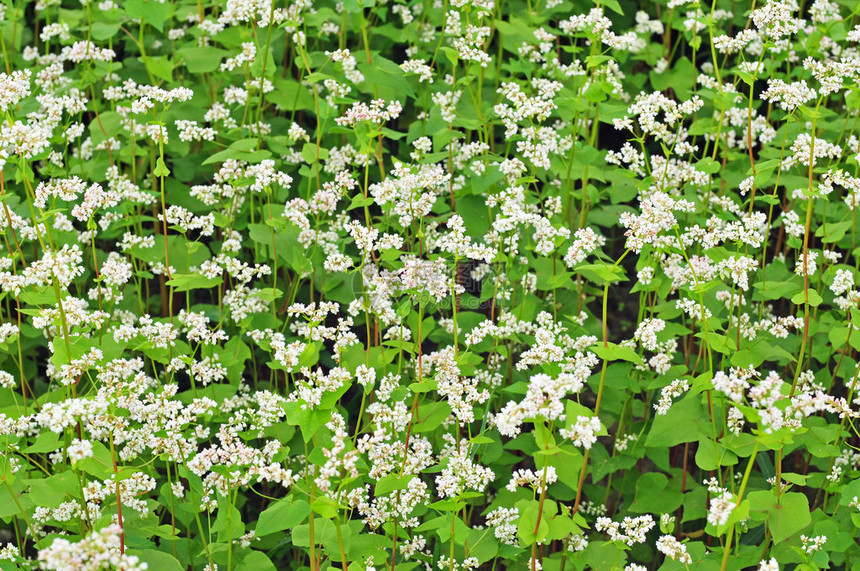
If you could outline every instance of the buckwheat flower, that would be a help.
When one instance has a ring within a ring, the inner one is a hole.
[[[689,384],[687,380],[675,379],[672,383],[661,390],[661,396],[658,403],[654,405],[658,415],[666,415],[671,406],[674,398],[681,395],[689,389]]]
[[[748,272],[758,269],[758,261],[748,256],[733,256],[721,261],[718,265],[718,271],[721,277],[728,276],[732,281],[736,285],[746,292],[749,288]]]
[[[564,257],[564,261],[567,266],[572,268],[577,264],[581,262],[591,253],[605,244],[605,237],[598,234],[591,228],[584,228],[577,230],[574,234],[574,240]]]
[[[419,82],[433,83],[434,80],[432,68],[423,60],[419,59],[410,59],[400,65],[400,68],[407,74],[415,74],[419,76],[418,78]]]
[[[517,521],[519,517],[519,509],[515,507],[511,508],[500,507],[487,514],[486,521],[487,526],[494,527],[494,535],[501,543],[516,546],[518,545],[517,532]]]
[[[116,54],[112,49],[104,48],[100,48],[90,41],[78,41],[71,46],[67,46],[62,49],[60,59],[79,63],[86,60],[101,61],[107,62],[112,61]]]
[[[692,564],[692,559],[687,552],[686,546],[670,535],[664,535],[658,539],[656,545],[657,549],[671,559],[676,560],[687,565]]]
[[[817,269],[817,264],[818,252],[812,251],[807,251],[805,256],[801,253],[798,260],[797,259],[795,269],[794,273],[801,276],[805,275],[810,276],[814,275]],[[806,262],[804,264],[804,257]]]
[[[502,174],[504,174],[509,184],[514,184],[516,180],[520,178],[527,169],[526,165],[519,159],[515,157],[506,159],[499,164],[499,169]]]
[[[831,291],[836,295],[839,296],[843,294],[847,291],[853,289],[854,285],[854,280],[853,273],[848,270],[838,269],[830,286]]]
[[[751,12],[750,16],[758,30],[771,40],[778,40],[785,36],[789,36],[798,32],[804,21],[793,17],[799,9],[796,0],[769,0],[765,5]]]
[[[715,37],[713,41],[715,49],[720,53],[725,54],[730,54],[742,51],[747,48],[750,44],[759,40],[760,35],[756,30],[746,29],[739,32],[734,37],[723,34]],[[716,84],[713,88],[717,89],[719,88]]]
[[[175,122],[179,135],[180,140],[188,142],[191,141],[214,141],[217,136],[217,131],[210,127],[200,127],[196,121],[182,120],[177,119]]]
[[[108,286],[115,287],[119,287],[129,282],[132,277],[133,267],[127,260],[115,252],[111,252],[106,260],[100,269],[100,275]]]
[[[474,463],[468,453],[469,446],[460,446],[461,451],[452,453],[448,458],[448,464],[435,479],[437,491],[441,497],[455,497],[467,491],[483,492],[486,487],[495,477],[495,473],[490,468]]]
[[[260,541],[262,538],[257,538],[255,530],[252,530],[247,533],[243,535],[238,538],[233,540],[233,544],[238,544],[242,548],[246,548],[250,547],[253,541]]]
[[[646,318],[640,322],[634,334],[634,339],[640,343],[642,347],[653,352],[657,350],[657,333],[661,331],[665,328],[665,323],[662,319],[656,318]]]
[[[402,106],[400,102],[394,101],[386,103],[383,99],[372,100],[370,106],[363,102],[356,102],[347,110],[345,114],[335,119],[336,123],[341,126],[355,126],[357,123],[365,121],[381,125],[390,120],[397,118],[402,113]]]
[[[438,92],[431,94],[431,99],[434,104],[439,107],[442,118],[446,123],[452,123],[455,117],[455,109],[462,93],[459,89],[455,91]]]
[[[709,512],[707,518],[708,523],[718,527],[726,524],[732,512],[736,506],[732,493],[725,491],[718,496],[710,498]]]
[[[637,279],[638,283],[648,286],[653,280],[655,271],[653,267],[648,266],[648,267],[643,268],[637,272]]]
[[[741,62],[738,66],[738,68],[741,72],[749,74],[754,76],[760,73],[764,70],[764,62]]]
[[[486,41],[491,35],[491,28],[487,26],[476,26],[468,24],[465,33],[461,36],[454,39],[453,44],[454,49],[458,50],[460,59],[477,62],[482,67],[487,67],[491,61],[491,57],[484,51],[483,46]]]
[[[259,27],[264,28],[269,27],[272,10],[272,5],[271,0],[227,0],[226,5],[218,20],[219,24],[226,25],[237,26],[243,22],[255,22]]]
[[[19,557],[19,549],[15,545],[11,543],[7,543],[5,547],[0,548],[0,560],[14,560]],[[0,19],[2,19],[2,14],[0,14]]]
[[[766,101],[775,103],[785,111],[792,112],[799,107],[805,104],[816,97],[816,92],[812,89],[808,87],[805,80],[801,80],[789,84],[780,79],[772,79],[768,81],[768,89],[761,93],[761,98]]]
[[[275,162],[270,159],[266,159],[255,165],[249,165],[245,170],[244,176],[252,178],[253,181],[249,188],[255,192],[260,192],[274,184],[278,184],[285,189],[289,189],[293,179],[288,174],[275,170]]]
[[[778,561],[772,557],[768,560],[762,559],[756,571],[780,571]]]
[[[653,518],[649,513],[635,518],[627,516],[620,522],[613,522],[610,518],[604,517],[598,517],[595,524],[595,529],[600,532],[604,532],[609,535],[610,541],[618,541],[624,543],[629,546],[646,541],[646,534],[655,526],[655,522]]]
[[[94,532],[75,543],[61,537],[55,538],[50,546],[38,552],[38,560],[43,569],[61,571],[94,571],[107,568],[115,568],[130,571],[142,571],[148,569],[148,565],[140,561],[137,556],[121,554],[120,538],[122,530],[118,524],[112,524],[106,527]]]
[[[358,383],[364,387],[372,386],[375,382],[376,378],[376,369],[362,364],[356,368],[356,376]]]
[[[93,456],[93,447],[91,442],[87,440],[82,440],[74,439],[66,450],[70,460],[73,464],[79,461]]]
[[[43,27],[39,37],[44,43],[55,37],[59,37],[61,40],[66,41],[70,39],[69,28],[68,23],[52,23]]]
[[[823,139],[815,138],[814,150],[812,147],[812,136],[808,133],[802,131],[791,145],[792,154],[791,163],[797,162],[806,167],[810,166],[810,158],[813,166],[817,164],[818,160],[826,158],[835,159],[839,158],[842,153],[842,148]]]
[[[0,73],[0,111],[5,112],[11,107],[17,106],[19,102],[30,94],[30,84],[31,70],[17,70],[8,75],[5,73]]]
[[[0,371],[0,387],[7,389],[14,389],[17,385],[14,377],[9,373],[5,371]]]
[[[519,487],[527,486],[532,488],[534,492],[538,495],[542,494],[546,487],[556,482],[558,478],[555,467],[551,466],[547,467],[545,475],[542,470],[534,471],[527,469],[520,469],[515,471],[506,487],[507,491],[514,492]]]
[[[803,551],[808,555],[812,555],[822,547],[827,541],[827,537],[823,536],[807,537],[805,534],[800,536]]]
[[[576,421],[570,429],[561,429],[560,433],[562,437],[571,439],[574,445],[589,450],[597,440],[596,433],[600,431],[602,426],[599,418],[595,417],[578,416]]]
[[[622,213],[620,220],[621,225],[628,229],[625,233],[627,238],[626,246],[638,254],[646,244],[661,244],[659,233],[670,230],[676,226],[677,221],[672,211],[692,212],[694,208],[693,203],[682,199],[676,200],[664,193],[658,191],[645,198],[640,199],[641,214],[637,216],[627,212]],[[675,242],[674,237],[670,237],[671,243]]]
[[[731,406],[728,411],[727,426],[730,431],[735,435],[739,435],[742,431],[745,424],[745,418],[743,412],[738,409],[737,407]]]
[[[5,343],[13,338],[17,337],[20,332],[18,326],[11,323],[4,323],[0,325],[0,343]]]
[[[746,380],[751,377],[754,371],[736,368],[732,367],[729,375],[722,371],[718,371],[714,376],[712,380],[714,389],[727,395],[730,400],[736,403],[742,402],[745,390],[749,388],[751,384]]]
[[[220,67],[221,71],[232,71],[237,68],[254,61],[256,57],[257,49],[256,44],[252,42],[242,42],[242,52],[236,56],[228,59],[222,63]]]

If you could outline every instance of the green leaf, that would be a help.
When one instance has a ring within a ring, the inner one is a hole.
[[[104,41],[115,36],[119,31],[122,23],[109,23],[99,20],[97,20],[92,22],[91,30],[92,38],[97,41]]]
[[[208,289],[214,287],[222,282],[222,277],[208,278],[199,274],[180,274],[172,274],[172,278],[166,282],[166,285],[173,287],[175,292],[179,292],[192,291],[198,289]]]
[[[298,240],[300,231],[297,227],[290,225],[284,228],[273,229],[265,224],[249,224],[249,236],[254,241],[271,248],[274,240],[274,245],[277,250],[278,257],[284,260],[290,268],[298,272],[302,272],[310,266],[308,254]]]
[[[697,76],[696,68],[688,58],[682,57],[673,63],[669,69],[660,74],[651,71],[649,75],[653,88],[660,91],[664,91],[671,88],[679,99],[685,99],[689,97]]]
[[[203,161],[202,165],[223,162],[229,159],[243,160],[252,163],[257,163],[271,156],[271,152],[266,150],[256,150],[258,143],[257,138],[249,138],[236,141],[226,149],[214,154]]]
[[[835,243],[839,241],[844,237],[848,230],[852,228],[854,224],[852,220],[846,220],[846,221],[835,223],[829,223],[819,226],[815,233],[816,236],[821,237],[823,243]]]
[[[158,157],[156,161],[156,168],[154,169],[153,174],[158,177],[167,177],[170,175],[170,171],[167,167],[162,157]]]
[[[623,17],[624,13],[620,4],[618,0],[603,0],[602,5],[612,10]]]
[[[52,452],[63,446],[59,442],[59,434],[46,430],[41,433],[30,446],[24,449],[23,452],[28,453],[41,453]]]
[[[149,569],[157,569],[160,571],[182,571],[184,568],[176,558],[169,554],[155,549],[145,549],[141,550],[129,550],[130,554],[138,556],[141,562],[147,563]]]
[[[283,530],[293,528],[305,521],[310,512],[310,505],[304,500],[294,500],[290,497],[278,500],[265,509],[259,516],[256,527],[256,535],[260,537]]]
[[[477,529],[472,529],[469,535],[467,543],[469,550],[469,555],[476,558],[482,564],[492,560],[498,553],[499,545],[493,533],[487,533],[487,530]]]
[[[762,340],[736,352],[731,357],[731,365],[738,367],[749,367],[747,366],[759,367],[763,362],[768,361],[784,360],[791,362],[795,360],[794,356],[780,347],[767,343]]]
[[[29,497],[36,505],[53,508],[57,507],[62,503],[72,498],[77,497],[80,492],[80,484],[74,471],[69,470],[44,478],[35,478],[26,481],[30,487]]]
[[[136,19],[142,20],[156,28],[160,32],[164,32],[164,23],[173,10],[173,5],[170,3],[161,3],[156,0],[127,0],[122,4],[127,13]]]
[[[312,499],[311,509],[325,519],[331,519],[335,518],[338,512],[338,505],[332,499],[323,496]]]
[[[809,288],[808,291],[808,300],[810,306],[816,307],[823,301],[820,295],[815,289]],[[806,301],[806,291],[800,291],[792,297],[791,302],[797,305],[804,305]]]
[[[188,71],[194,74],[207,73],[215,71],[220,67],[222,60],[230,52],[214,47],[209,46],[205,47],[189,47],[178,50],[178,54],[183,58],[183,62]]]
[[[279,78],[276,77],[273,81],[276,89],[266,95],[266,100],[272,102],[280,109],[285,111],[304,110],[314,110],[314,100],[312,95],[305,86],[294,80]]]
[[[218,507],[216,519],[211,529],[211,533],[217,533],[220,541],[225,542],[229,539],[235,539],[241,536],[245,530],[241,515],[239,511],[227,497],[221,496],[218,500]]]
[[[602,359],[609,361],[624,360],[639,364],[643,364],[643,359],[630,347],[608,343],[608,347],[600,343],[589,349]]]
[[[175,66],[174,62],[167,56],[145,56],[143,60],[148,71],[154,76],[168,82],[173,82],[173,70]]]
[[[347,210],[352,210],[358,208],[362,208],[371,205],[374,201],[374,197],[365,197],[361,194],[359,194],[353,197]]]
[[[637,481],[634,500],[630,507],[630,511],[636,513],[670,513],[676,510],[681,504],[683,500],[683,495],[679,490],[669,486],[669,479],[664,473],[653,472],[641,475]]]
[[[404,95],[414,99],[415,94],[409,81],[407,81],[402,70],[399,65],[388,59],[377,54],[372,54],[372,63],[367,63],[366,60],[358,65],[359,70],[364,74],[366,83],[387,89],[389,98],[398,95],[401,100]],[[380,97],[385,97],[385,95],[380,94]]]
[[[399,477],[393,474],[391,474],[379,480],[376,485],[374,490],[374,494],[376,497],[388,495],[392,492],[398,490],[406,489],[410,481],[415,478],[415,475],[409,474]]]
[[[697,395],[689,394],[679,401],[673,404],[666,415],[656,415],[645,442],[646,446],[653,447],[669,447],[677,444],[699,440],[699,433],[708,434],[702,430],[702,421],[708,417],[699,401]],[[684,427],[680,431],[679,427]]]
[[[770,300],[787,298],[797,292],[802,286],[796,282],[792,281],[777,281],[772,280],[754,283],[753,287],[763,300]]]
[[[447,542],[451,541],[452,537],[455,544],[464,545],[472,530],[467,526],[457,514],[448,514],[446,517],[446,523],[437,529],[437,534],[443,542]],[[452,535],[453,528],[453,537]]]
[[[335,524],[332,520],[327,519],[323,520],[315,520],[314,541],[322,544],[325,552],[330,556],[339,558],[339,549],[337,531]],[[308,523],[294,528],[292,532],[292,541],[294,545],[301,547],[310,547],[310,531]],[[349,545],[352,539],[352,529],[347,525],[340,526],[344,542],[345,551],[349,553]]]
[[[254,550],[247,553],[236,567],[236,571],[276,571],[277,568],[266,554],[261,551]]]
[[[458,64],[459,58],[459,52],[453,48],[445,46],[440,49],[445,55],[450,62],[455,66]]]
[[[804,493],[786,492],[778,499],[772,490],[750,492],[747,497],[750,502],[750,516],[757,520],[766,520],[772,535],[774,544],[780,543],[808,526],[811,521],[811,517],[808,498]]]
[[[587,279],[599,284],[610,283],[626,279],[624,270],[619,266],[611,266],[603,264],[586,264],[575,267],[575,273],[580,273]]]
[[[723,466],[737,465],[738,461],[737,456],[712,439],[701,435],[695,457],[696,464],[700,469],[709,471],[718,469]]]
[[[521,500],[516,504],[520,511],[518,523],[518,537],[522,545],[527,547],[533,545],[536,541],[541,541],[546,537],[549,532],[549,524],[547,520],[550,515],[554,515],[555,511],[555,502],[548,502],[553,505],[552,514],[546,509],[548,504],[545,501],[544,508],[544,513],[541,514],[539,525],[538,522],[538,515],[542,504],[536,500]]]

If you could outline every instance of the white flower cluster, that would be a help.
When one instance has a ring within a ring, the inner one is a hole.
[[[560,430],[560,435],[565,438],[569,438],[575,446],[581,447],[587,450],[590,449],[597,440],[596,434],[601,430],[602,426],[599,417],[589,417],[579,415],[570,428],[565,428]]]
[[[812,89],[808,87],[805,80],[801,80],[791,83],[786,83],[783,79],[776,79],[768,80],[768,89],[761,93],[761,98],[766,101],[777,103],[779,107],[789,112],[792,112],[809,101],[816,97],[816,92]]]
[[[348,109],[345,114],[335,119],[336,123],[341,126],[347,126],[352,127],[361,122],[369,122],[379,125],[396,118],[402,113],[402,104],[397,101],[387,102],[381,98],[371,101],[370,106],[363,102],[356,102]]]
[[[117,524],[112,524],[87,536],[78,542],[74,543],[62,537],[55,538],[49,547],[39,551],[38,559],[42,568],[49,570],[64,571],[94,571],[106,568],[116,568],[131,571],[142,571],[148,569],[148,565],[140,561],[137,556],[120,554],[120,545],[122,529]]]
[[[31,72],[28,70],[16,70],[10,74],[0,73],[0,112],[5,112],[11,108],[16,106],[26,97],[30,94],[30,84]]]
[[[518,546],[517,531],[517,522],[519,518],[519,509],[515,507],[511,508],[499,507],[487,514],[486,519],[487,526],[494,527],[494,534],[497,539],[504,544],[514,546]]]
[[[662,535],[657,541],[656,546],[659,551],[671,559],[676,560],[686,565],[692,565],[692,558],[687,552],[686,545],[682,544],[674,537],[670,535]]]
[[[586,380],[591,374],[591,370],[598,362],[598,357],[591,352],[576,354],[573,372],[564,372],[555,377],[544,374],[538,374],[531,377],[526,396],[520,402],[510,401],[493,418],[493,422],[501,434],[508,436],[515,436],[519,433],[524,422],[540,418],[551,421],[562,417],[564,413],[564,398],[581,390]],[[593,427],[593,421],[597,418],[585,423],[576,433],[583,443],[591,440],[593,433],[587,431]]]
[[[680,379],[676,379],[667,386],[662,388],[660,398],[658,403],[655,403],[654,407],[658,415],[663,415],[667,414],[672,404],[673,399],[689,390],[689,384],[687,380]]]
[[[653,518],[650,514],[634,517],[627,516],[620,522],[615,522],[606,517],[598,517],[595,524],[595,529],[608,535],[611,541],[617,541],[632,546],[638,543],[645,543],[647,539],[646,534],[655,527],[655,522]]]
[[[657,247],[666,247],[676,243],[676,236],[661,236],[661,234],[674,228],[678,223],[672,211],[691,212],[694,208],[693,203],[683,199],[675,199],[662,192],[656,192],[640,199],[640,207],[641,213],[637,215],[627,212],[622,213],[620,219],[621,225],[628,229],[624,234],[628,237],[625,246],[638,254],[646,244],[651,244]]]
[[[456,497],[467,491],[483,492],[486,487],[495,477],[494,471],[473,461],[468,453],[469,445],[460,445],[460,451],[454,451],[447,459],[447,465],[435,480],[438,493],[442,497]]]

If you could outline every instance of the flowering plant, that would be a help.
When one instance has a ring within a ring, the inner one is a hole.
[[[0,234],[0,442],[0,567],[4,569],[449,569],[720,569],[853,569],[860,552],[854,538],[860,519],[860,396],[860,301],[856,209],[860,203],[860,6],[852,0],[697,1],[693,0],[352,0],[282,3],[265,0],[6,0],[0,4]]]

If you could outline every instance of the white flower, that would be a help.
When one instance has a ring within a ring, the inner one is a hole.
[[[664,535],[659,538],[656,544],[657,549],[668,557],[672,559],[688,565],[692,564],[692,559],[687,552],[686,546],[670,535]]]
[[[733,500],[733,495],[727,491],[716,497],[712,497],[710,501],[710,506],[707,518],[708,523],[718,527],[725,524],[736,506],[736,504]]]

